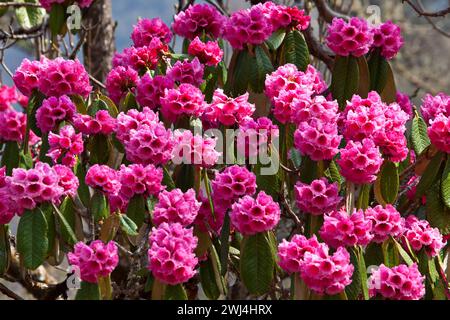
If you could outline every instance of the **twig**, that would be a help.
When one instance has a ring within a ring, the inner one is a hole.
[[[7,296],[8,297],[14,300],[24,300],[24,299],[12,291],[4,285],[5,284],[0,283],[0,292]]]
[[[320,16],[328,23],[332,22],[333,18],[340,18],[346,20],[350,19],[349,18],[348,16],[341,13],[337,12],[330,8],[326,1],[322,0],[314,0],[313,2],[315,3],[316,7],[319,12]]]
[[[430,17],[441,17],[445,16],[450,13],[450,7],[448,7],[445,9],[434,12],[428,12],[424,11],[423,7],[420,4],[419,6],[415,5],[412,1],[408,0],[402,0],[403,3],[406,3],[410,5],[412,9],[417,12],[419,16]]]

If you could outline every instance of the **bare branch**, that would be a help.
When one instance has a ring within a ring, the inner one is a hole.
[[[412,9],[420,16],[429,17],[443,17],[450,13],[450,7],[448,7],[445,9],[434,12],[428,12],[424,11],[424,9],[420,4],[418,5],[414,4],[412,1],[408,0],[402,0],[403,3],[405,3],[409,4]]]

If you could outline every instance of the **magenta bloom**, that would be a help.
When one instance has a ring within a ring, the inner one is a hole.
[[[273,99],[272,103],[273,107],[273,114],[276,120],[277,120],[283,124],[287,124],[296,119],[293,119],[296,112],[301,109],[304,109],[312,103],[311,98],[312,92],[308,91],[303,88],[298,87],[293,90],[286,90],[280,91],[279,95]]]
[[[53,60],[47,60],[45,64],[41,63],[41,67],[37,75],[39,82],[39,90],[48,97],[59,97],[65,95],[69,96],[78,95],[84,98],[88,97],[92,90],[92,87],[89,82],[89,76],[84,67],[78,60],[66,60],[62,58],[57,58]]]
[[[39,61],[31,61],[27,59],[24,59],[19,67],[14,74],[13,79],[15,85],[21,93],[28,97],[31,96],[33,90],[38,88],[39,84],[39,75],[40,70],[46,66],[48,59],[43,58]]]
[[[175,143],[172,160],[174,164],[191,164],[206,168],[213,167],[218,161],[221,154],[215,150],[216,144],[216,139],[212,138],[205,138],[200,135],[193,135],[191,131],[187,130],[176,130],[174,133]]]
[[[64,165],[55,165],[53,168],[58,176],[59,176],[59,180],[58,185],[63,188],[63,196],[74,197],[77,193],[77,192],[79,185],[79,181],[77,177],[73,172],[72,169]]]
[[[0,88],[0,112],[3,112],[11,108],[12,108],[12,104],[18,102],[19,98],[18,92],[17,92],[15,86],[9,87],[5,85],[1,85]]]
[[[435,119],[431,121],[431,125],[428,129],[428,134],[433,145],[440,150],[446,153],[450,153],[450,118],[440,113]]]
[[[397,103],[401,108],[409,117],[411,120],[413,117],[413,106],[411,101],[408,95],[404,93],[398,91],[396,97],[396,101]]]
[[[222,60],[223,56],[223,51],[220,47],[217,42],[209,41],[205,43],[201,41],[197,36],[189,45],[188,49],[188,53],[193,56],[198,58],[201,63],[210,66],[215,66]]]
[[[350,255],[344,247],[339,247],[333,255],[329,254],[328,246],[324,246],[315,252],[306,252],[304,255],[300,270],[301,277],[305,283],[310,289],[319,294],[335,295],[344,291],[346,287],[352,283],[352,277],[354,269],[353,265],[350,262]]]
[[[172,38],[172,34],[168,26],[159,18],[155,18],[153,19],[139,19],[138,23],[134,27],[131,37],[136,48],[137,47],[149,46],[154,38],[159,38],[162,42],[166,44],[170,42]]]
[[[191,40],[199,36],[205,34],[213,38],[217,38],[221,36],[223,31],[223,26],[226,20],[215,7],[208,4],[195,4],[189,6],[186,10],[179,13],[174,17],[174,21],[172,27],[175,33]]]
[[[5,225],[9,224],[14,217],[16,213],[17,210],[16,205],[12,199],[9,191],[7,187],[1,187],[0,190],[0,225]]]
[[[432,257],[436,257],[445,246],[447,241],[444,241],[442,235],[437,228],[432,228],[427,220],[420,220],[415,216],[411,215],[405,220],[405,224],[403,232],[403,237],[407,239],[413,250],[419,251],[424,247],[428,255]]]
[[[349,141],[344,149],[341,150],[341,157],[338,161],[338,163],[341,168],[341,174],[349,181],[356,184],[368,184],[372,183],[376,180],[377,175],[380,171],[383,160],[379,149],[371,139],[365,139],[361,142],[357,142]]]
[[[119,261],[118,249],[116,244],[112,241],[105,245],[101,240],[97,240],[87,245],[81,241],[74,246],[74,251],[68,254],[68,260],[71,265],[76,266],[80,269],[80,276],[82,281],[93,283],[97,283],[100,278],[109,276],[117,266]]]
[[[149,164],[158,165],[167,163],[172,157],[172,150],[174,146],[174,141],[172,131],[168,129],[166,129],[163,123],[158,121],[154,121],[147,124],[140,125],[136,130],[131,130],[129,133],[129,140],[124,143],[127,159],[132,162],[139,164],[147,165]]]
[[[174,89],[174,82],[170,77],[158,75],[153,78],[147,73],[138,81],[136,92],[137,94],[136,99],[141,107],[148,107],[154,110],[161,106],[161,102],[160,100],[164,93],[166,89]]]
[[[402,36],[400,27],[390,21],[383,23],[374,29],[373,30],[373,46],[376,48],[381,48],[381,55],[385,58],[389,60],[395,57],[398,53],[404,44],[404,41]]]
[[[164,53],[168,51],[168,46],[159,40],[159,38],[153,38],[151,42],[148,46],[136,47],[130,47],[124,49],[123,53],[116,53],[113,59],[113,64],[114,68],[121,66],[126,67],[130,67],[139,72],[145,72],[148,70],[152,70],[156,69],[160,58]]]
[[[95,118],[90,117],[89,115],[75,114],[73,118],[73,124],[76,129],[82,133],[88,135],[95,135],[97,134],[108,135],[115,131],[116,125],[116,119],[110,116],[109,112],[106,110],[101,110],[96,113]]]
[[[6,178],[7,186],[12,200],[17,207],[19,215],[25,210],[32,210],[40,204],[48,202],[56,204],[59,204],[61,198],[64,193],[64,189],[59,184],[59,177],[56,171],[46,163],[37,162],[33,169],[26,170],[21,168],[13,169],[12,176]]]
[[[167,77],[172,79],[175,82],[182,84],[190,84],[197,87],[201,85],[203,81],[204,67],[200,62],[198,58],[194,58],[191,62],[187,58],[183,61],[178,61],[174,64],[172,68],[169,69],[167,73]]]
[[[330,246],[334,248],[345,247],[352,247],[357,245],[364,246],[368,245],[373,238],[372,232],[372,221],[366,218],[363,210],[356,211],[350,215],[343,209],[332,212],[324,216],[324,223],[319,233],[322,239]]]
[[[52,97],[44,100],[42,104],[39,108],[36,113],[37,126],[42,130],[40,131],[47,133],[56,129],[61,122],[66,121],[72,121],[73,117],[76,112],[76,107],[69,97],[63,94],[60,98]]]
[[[210,203],[208,198],[201,192],[199,198],[198,196],[198,201],[200,201],[201,205],[194,223],[198,228],[201,232],[208,233],[212,231],[216,234],[220,234],[223,224],[226,212],[226,208],[222,208],[219,203],[213,203],[214,209],[214,216],[212,213]]]
[[[321,96],[317,96],[312,99],[304,100],[298,100],[294,103],[293,107],[293,111],[292,122],[298,125],[299,124],[305,121],[308,121],[315,118],[319,119],[323,122],[330,123],[337,123],[338,117],[339,106],[336,100],[328,101],[325,97]]]
[[[11,109],[0,113],[0,140],[5,142],[10,141],[22,142],[25,134],[26,128],[26,124],[27,118],[25,113],[20,112],[13,110],[15,109]]]
[[[428,94],[423,98],[423,104],[421,108],[421,112],[427,124],[429,124],[433,120],[440,114],[446,115],[446,117],[450,116],[450,97],[444,93],[440,93],[435,96]]]
[[[53,4],[60,4],[64,3],[65,0],[39,0],[40,5],[45,9],[48,11],[50,11]]]
[[[270,21],[272,25],[274,31],[275,31],[281,28],[292,28],[300,30],[306,30],[309,26],[310,21],[310,17],[304,15],[304,10],[301,10],[296,7],[287,7],[289,6],[275,4],[270,1],[268,1],[261,5],[266,16]]]
[[[272,23],[266,15],[261,5],[257,5],[247,9],[243,9],[233,13],[230,18],[226,22],[224,28],[224,38],[228,41],[234,49],[242,50],[247,44],[256,45],[262,44],[265,41],[270,37],[273,31]]]
[[[159,195],[158,200],[159,200],[154,209],[153,214],[153,223],[158,226],[164,223],[172,224],[176,223],[180,224],[184,227],[190,226],[194,221],[197,215],[201,205],[201,203],[196,200],[196,195],[195,190],[191,189],[184,193],[179,189],[175,189],[171,191],[162,191]]]
[[[147,196],[156,195],[165,188],[162,186],[163,174],[162,169],[151,165],[144,166],[136,164],[133,164],[128,166],[122,165],[119,172],[119,179],[122,185],[120,193],[130,199],[135,195],[142,194]]]
[[[318,251],[322,251],[326,250],[326,245],[318,241],[315,235],[309,239],[302,235],[294,235],[291,241],[283,240],[283,242],[279,244],[278,248],[278,252],[279,264],[282,269],[289,273],[300,273],[301,267],[306,252],[313,253]]]
[[[125,144],[130,140],[130,134],[131,130],[138,130],[142,126],[146,125],[151,126],[155,123],[159,123],[159,118],[157,114],[145,106],[141,112],[135,109],[131,109],[126,113],[122,112],[118,115],[117,120],[116,135],[118,140]]]
[[[230,216],[232,225],[241,233],[244,235],[252,235],[263,232],[273,230],[279,222],[281,213],[279,205],[273,201],[272,197],[268,195],[264,192],[260,192],[255,199],[250,196],[245,196],[232,206],[232,210]]]
[[[372,221],[372,232],[374,236],[373,241],[377,243],[382,243],[386,240],[391,236],[395,238],[401,235],[403,228],[403,220],[399,212],[391,205],[387,205],[385,208],[378,206],[374,208],[368,208],[365,213],[366,214],[366,218]]]
[[[415,264],[410,267],[404,265],[400,265],[392,268],[388,268],[383,263],[378,270],[374,271],[369,279],[369,292],[371,297],[375,297],[379,295],[385,299],[394,300],[421,300],[425,294],[425,277],[420,274],[417,264]]]
[[[237,149],[238,153],[247,157],[256,157],[260,154],[268,155],[270,145],[275,138],[279,137],[279,131],[278,126],[274,125],[270,119],[265,117],[258,118],[256,121],[249,117],[243,120],[239,128],[239,132],[237,138]]]
[[[255,111],[255,105],[248,102],[249,93],[247,93],[236,98],[232,98],[225,95],[222,89],[217,89],[214,93],[212,103],[207,106],[204,112],[202,119],[211,127],[219,127],[221,123],[222,125],[230,127],[236,124],[241,124],[244,119],[252,116]]]
[[[267,76],[265,83],[265,93],[272,101],[279,96],[281,92],[286,91],[294,91],[301,86],[302,82],[302,77],[303,73],[298,70],[294,64],[286,64],[281,66],[275,71],[271,74]],[[314,92],[310,92],[310,96],[311,94]]]
[[[351,55],[357,57],[364,55],[369,51],[373,43],[373,33],[367,21],[361,18],[352,17],[349,22],[339,18],[334,18],[328,30],[328,35],[326,39],[328,45],[338,56],[347,56]]]
[[[50,132],[48,137],[49,145],[49,150],[46,156],[50,157],[55,164],[59,162],[66,166],[73,168],[76,163],[77,156],[81,154],[84,149],[82,135],[81,133],[77,134],[72,126],[64,126],[59,130],[59,135],[54,133]]]
[[[203,94],[200,89],[190,84],[182,84],[176,89],[166,89],[164,95],[160,99],[162,107],[161,112],[164,118],[172,122],[176,122],[183,115],[187,116],[200,117],[204,112],[206,105]]]
[[[120,66],[111,70],[107,77],[106,82],[106,87],[110,97],[117,105],[129,92],[134,92],[136,86],[139,80],[138,72],[130,67],[125,68]]]
[[[99,190],[106,194],[118,194],[121,188],[121,183],[119,179],[119,173],[113,169],[105,165],[99,165],[97,164],[91,167],[90,167],[86,175],[85,180],[86,184],[91,187]]]
[[[326,178],[322,178],[322,179],[314,181],[309,185],[299,182],[294,188],[295,195],[297,206],[301,211],[315,215],[322,215],[334,210],[337,208],[342,199],[339,195],[339,192],[337,183],[330,184]]]
[[[177,223],[171,224],[163,223],[158,228],[154,228],[149,239],[150,248],[148,251],[148,268],[156,279],[166,284],[175,285],[187,282],[190,279],[196,274],[195,267],[197,266],[198,260],[194,252],[197,246],[198,240],[193,234],[193,229],[184,229],[183,226]]]

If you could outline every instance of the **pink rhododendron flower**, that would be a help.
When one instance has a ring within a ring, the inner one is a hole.
[[[215,232],[216,234],[220,234],[224,221],[226,212],[226,208],[221,208],[220,203],[216,203],[215,204],[213,200],[214,214],[211,210],[210,200],[202,193],[199,194],[198,200],[201,204],[199,211],[194,223],[198,228],[201,232],[208,233],[211,231]]]
[[[215,7],[208,4],[194,4],[189,6],[186,10],[182,11],[175,16],[172,26],[175,33],[191,40],[199,36],[205,34],[213,38],[217,38],[221,36],[223,31],[223,27],[226,19]]]
[[[432,257],[436,257],[443,248],[445,247],[446,243],[443,239],[442,235],[437,228],[432,228],[429,222],[425,220],[419,220],[416,216],[410,215],[405,221],[403,232],[403,237],[407,239],[413,250],[419,251],[424,247],[427,254]]]
[[[136,93],[137,93],[136,99],[141,107],[148,107],[154,110],[161,106],[161,102],[160,100],[164,93],[166,89],[174,89],[174,83],[173,79],[165,76],[158,75],[152,78],[147,72],[140,80],[137,85]]]
[[[175,82],[182,84],[190,84],[194,86],[200,86],[203,81],[204,67],[200,62],[198,58],[195,57],[192,61],[186,59],[183,61],[177,61],[167,72],[167,77],[171,78]]]
[[[429,124],[433,120],[440,114],[442,114],[447,117],[450,116],[450,97],[444,93],[440,93],[435,96],[428,94],[423,98],[423,104],[421,108],[421,112],[426,123]]]
[[[402,36],[400,27],[391,21],[387,21],[373,29],[373,46],[376,48],[381,48],[381,54],[384,58],[389,60],[393,58],[397,55],[401,48],[405,44]]]
[[[450,117],[444,115],[444,114],[440,114],[433,120],[431,120],[431,125],[428,129],[428,134],[433,145],[438,149],[446,153],[450,153]]]
[[[154,38],[159,38],[162,42],[166,44],[170,42],[172,38],[172,34],[168,26],[159,18],[155,18],[153,19],[139,19],[138,23],[134,27],[131,37],[135,46],[138,47],[148,46]]]
[[[92,87],[89,82],[89,76],[83,65],[78,59],[74,60],[66,60],[60,57],[53,60],[48,60],[44,63],[41,62],[41,66],[37,75],[39,83],[38,87],[41,92],[48,97],[59,97],[63,95],[71,96],[74,95],[78,95],[84,98],[88,97],[92,90]]]
[[[309,252],[314,253],[320,250],[322,251],[326,250],[326,244],[320,243],[315,235],[309,239],[302,235],[295,235],[290,242],[285,239],[279,244],[278,248],[278,252],[279,264],[281,268],[287,272],[292,273],[300,273],[301,267],[305,253]]]
[[[298,182],[294,189],[297,206],[301,211],[315,215],[322,215],[331,212],[337,208],[342,199],[339,195],[338,184],[336,183],[330,184],[326,178],[321,178],[323,179],[313,181],[310,185]]]
[[[279,222],[281,213],[279,205],[273,201],[272,197],[263,192],[261,192],[254,198],[250,196],[245,196],[232,206],[232,210],[230,216],[232,225],[241,233],[244,235],[252,235],[274,229]]]
[[[363,210],[355,211],[353,214],[349,215],[346,210],[342,209],[341,210],[332,212],[324,216],[324,223],[319,233],[322,239],[330,246],[334,248],[345,247],[352,247],[357,245],[364,246],[368,245],[373,238],[372,232],[372,221],[366,218]]]
[[[232,98],[225,95],[222,89],[218,89],[214,92],[212,104],[207,105],[202,118],[209,126],[218,127],[222,124],[226,126],[230,127],[236,124],[240,124],[245,119],[252,116],[255,111],[255,105],[248,102],[249,94],[247,93],[236,98]]]
[[[194,221],[197,215],[201,205],[201,203],[197,201],[195,190],[191,189],[184,193],[179,189],[175,189],[171,191],[162,191],[159,195],[158,202],[155,206],[153,213],[153,223],[158,226],[164,223],[170,223],[168,224],[178,223],[185,227],[190,226]]]
[[[55,164],[59,162],[66,166],[73,168],[76,164],[77,156],[83,152],[84,148],[83,141],[81,133],[77,134],[72,126],[64,126],[59,130],[59,134],[55,134],[51,132],[48,137],[49,146],[49,150],[46,156],[50,157]]]
[[[139,72],[145,72],[149,70],[154,70],[157,66],[159,62],[160,57],[165,53],[169,51],[168,46],[162,42],[161,42],[159,38],[153,38],[149,45],[144,46],[140,47],[130,47],[124,49],[123,53],[116,53],[113,59],[113,64],[114,68],[121,66],[124,67],[130,67]]]
[[[76,112],[76,108],[75,104],[71,101],[69,97],[63,94],[60,98],[52,97],[44,100],[42,104],[39,108],[36,113],[36,117],[37,125],[41,130],[43,132],[47,133],[51,131],[56,129],[61,122],[66,121],[72,121],[73,117]]]
[[[349,181],[356,184],[368,184],[372,183],[376,180],[377,176],[380,171],[383,160],[379,149],[371,139],[365,139],[361,142],[357,142],[349,141],[344,149],[341,150],[341,158],[337,161],[341,169],[341,174]]]
[[[11,109],[0,113],[0,140],[5,142],[10,141],[22,142],[25,134],[27,118],[25,113],[20,112],[13,110],[15,109]]]
[[[43,58],[39,61],[31,61],[27,59],[24,59],[21,64],[16,71],[13,77],[13,81],[20,92],[29,97],[34,89],[37,89],[39,85],[39,79],[38,75],[41,69],[44,68],[47,63],[48,59]]]
[[[201,90],[190,84],[182,84],[176,89],[166,89],[164,95],[160,99],[162,107],[160,112],[163,114],[164,118],[172,122],[176,121],[183,115],[187,116],[200,117],[203,113],[207,104],[204,100],[204,96],[201,91]]]
[[[334,18],[331,25],[329,26],[328,33],[326,40],[328,46],[339,56],[347,56],[351,55],[357,57],[365,55],[370,49],[373,43],[373,34],[371,28],[366,20],[361,18],[352,17],[348,22],[340,18]]]
[[[205,43],[201,41],[197,36],[189,45],[188,49],[188,53],[193,56],[198,58],[201,63],[210,66],[215,66],[222,60],[223,56],[223,51],[220,47],[217,42],[209,41]]]
[[[63,188],[63,196],[74,197],[77,193],[77,192],[79,185],[79,181],[77,177],[73,172],[72,169],[64,165],[55,165],[53,168],[59,177],[59,180],[58,185]]]
[[[12,104],[18,102],[18,94],[15,87],[14,86],[10,87],[9,87],[5,85],[1,85],[0,88],[0,112],[2,112],[12,108]]]
[[[394,300],[421,300],[425,294],[425,277],[420,274],[417,264],[414,264],[410,267],[405,265],[401,265],[391,268],[389,268],[382,264],[376,271],[374,271],[369,279],[369,292],[371,297],[375,297],[379,295],[385,299]]]
[[[183,226],[177,223],[171,224],[163,223],[158,228],[154,228],[150,235],[149,241],[150,247],[148,251],[148,268],[152,273],[154,277],[163,283],[174,285],[184,283],[196,275],[195,267],[197,266],[198,260],[194,252],[197,246],[198,240],[193,234],[193,229],[184,229]]]
[[[346,249],[342,247],[338,248],[335,253],[331,255],[327,246],[323,246],[314,252],[305,252],[300,269],[301,278],[311,290],[319,294],[336,295],[344,291],[346,287],[352,283],[352,277],[354,269],[353,265],[350,262],[350,255]]]
[[[117,104],[130,92],[134,92],[136,86],[139,80],[139,77],[137,71],[130,67],[123,67],[119,66],[111,70],[107,77],[106,82],[106,88],[112,100]]]
[[[108,135],[112,133],[116,128],[116,119],[110,116],[109,112],[105,110],[100,110],[95,114],[95,118],[90,117],[89,115],[75,114],[73,118],[73,124],[76,129],[82,133],[88,135],[93,135],[97,134]]]
[[[308,29],[311,17],[304,15],[304,10],[301,10],[296,7],[290,7],[288,6],[275,4],[269,0],[263,4],[262,3],[262,8],[273,27],[273,32],[281,28],[286,28],[288,27],[300,30]]]
[[[408,95],[404,93],[400,92],[397,92],[396,99],[397,104],[401,107],[401,108],[409,117],[411,120],[413,117],[413,106],[411,101]]]
[[[214,166],[217,162],[221,154],[215,150],[216,144],[216,139],[212,138],[205,138],[199,135],[193,135],[191,131],[187,130],[178,130],[174,132],[175,144],[172,152],[173,156],[172,161],[176,164],[191,164],[206,168]]]
[[[151,126],[155,123],[159,123],[159,119],[158,115],[147,107],[144,107],[141,112],[135,109],[131,109],[126,113],[122,112],[118,115],[117,120],[116,133],[117,139],[121,142],[125,144],[130,140],[130,134],[131,130],[138,130],[142,126]]]
[[[79,268],[81,280],[90,283],[97,283],[100,277],[106,277],[110,275],[117,266],[119,261],[118,249],[116,244],[112,241],[106,244],[100,240],[96,240],[88,245],[82,242],[77,243],[74,247],[74,251],[68,254],[68,260],[70,264]]]
[[[119,173],[115,170],[105,165],[99,165],[97,164],[91,167],[90,167],[86,175],[85,180],[86,184],[91,187],[99,190],[106,194],[118,194],[121,188],[121,183],[119,179]]]
[[[293,105],[293,109],[292,122],[298,125],[302,122],[307,121],[311,119],[317,118],[324,122],[331,123],[336,123],[338,119],[339,106],[336,100],[328,101],[325,97],[321,96],[317,96],[312,99],[302,100],[297,100]]]
[[[259,155],[268,155],[270,146],[273,140],[274,139],[279,137],[279,131],[278,126],[274,125],[270,118],[262,117],[255,120],[249,117],[242,121],[239,127],[239,132],[237,138],[237,149],[238,153],[247,157],[256,157]]]
[[[265,14],[261,5],[257,5],[247,9],[242,9],[236,12],[234,12],[224,25],[224,38],[228,41],[234,49],[242,50],[246,44],[256,45],[260,45],[270,37],[273,31],[273,27],[271,22]]]
[[[366,218],[372,221],[372,233],[374,236],[373,241],[377,243],[382,243],[386,240],[391,236],[395,238],[401,235],[403,228],[403,220],[399,212],[391,205],[387,205],[385,208],[378,206],[374,208],[368,208],[365,212]]]
[[[64,4],[65,0],[39,0],[40,5],[49,12],[50,12],[53,4]],[[76,0],[75,3],[81,8],[86,8],[90,6],[94,0]]]

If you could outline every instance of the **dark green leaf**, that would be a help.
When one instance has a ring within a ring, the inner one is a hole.
[[[370,200],[371,185],[367,184],[365,184],[361,187],[361,191],[358,198],[357,203],[357,209],[362,209],[364,210],[368,208],[370,203],[369,204]]]
[[[9,229],[7,225],[0,225],[0,275],[4,275],[8,270],[10,262],[11,254],[10,250],[9,233]]]
[[[106,104],[108,110],[110,115],[115,118],[117,117],[119,113],[116,104],[108,97],[104,95],[100,95],[99,98],[102,101]]]
[[[360,80],[358,63],[357,59],[351,56],[345,57],[337,56],[335,62],[334,68],[332,74],[332,79],[331,90],[334,98],[338,100],[341,109],[344,109],[347,101],[351,99],[353,95],[357,92],[359,84],[359,78]]]
[[[38,7],[26,6],[21,7],[17,7],[15,10],[17,21],[21,27],[25,29],[29,29],[35,27],[42,23],[45,16],[45,9]],[[17,0],[16,3],[33,3],[37,4],[40,3],[36,0]],[[1,1],[4,2],[6,1]]]
[[[90,152],[90,164],[105,164],[108,162],[110,153],[110,144],[107,137],[103,135],[96,135],[91,137],[89,142],[88,149]]]
[[[86,170],[84,165],[78,161],[75,167],[75,173],[79,181],[78,195],[84,206],[89,207],[90,201],[90,194],[89,189],[85,182]]]
[[[220,240],[220,244],[221,244],[219,252],[220,254],[220,267],[222,276],[225,276],[226,273],[228,268],[229,251],[230,245],[230,231],[231,227],[230,218],[228,214],[226,214],[224,219],[224,223],[221,231]]]
[[[235,67],[234,68],[234,73],[232,77],[232,92],[234,96],[238,96],[243,94],[247,92],[247,89],[249,84],[252,65],[251,66],[252,60],[247,51],[243,50],[238,53]]]
[[[419,199],[427,192],[440,177],[439,174],[443,160],[443,153],[438,152],[432,159],[425,170],[421,178],[416,190],[416,198]]]
[[[310,58],[308,46],[302,33],[297,30],[293,30],[286,35],[283,48],[284,57],[285,63],[291,63],[297,66],[298,70],[305,71],[310,63]]]
[[[450,234],[450,209],[446,207],[443,201],[440,196],[439,189],[438,185],[435,185],[427,191],[427,198],[426,209],[427,219],[430,223],[432,227],[438,228],[442,234]]]
[[[268,46],[269,46],[271,50],[276,51],[282,44],[285,38],[286,34],[286,30],[284,29],[280,29],[276,31],[271,35],[271,36],[266,42]]]
[[[411,136],[412,142],[416,155],[419,156],[429,147],[431,143],[427,131],[427,126],[425,122],[421,116],[417,112],[412,123]]]
[[[104,194],[97,190],[95,190],[93,196],[91,200],[91,206],[92,213],[96,221],[99,221],[104,219],[108,217],[109,215],[109,208],[108,203]]]
[[[383,57],[382,57],[379,49],[376,49],[370,57],[368,64],[370,72],[370,90],[375,91],[381,94],[385,88],[388,80],[389,64],[387,60]]]
[[[216,270],[213,265],[214,263],[218,263],[212,259],[214,258],[210,255],[209,255],[207,260],[201,263],[200,268],[200,279],[203,290],[208,299],[213,300],[217,300],[220,296],[220,290],[218,285],[216,279],[222,275],[216,274]]]
[[[134,223],[135,222],[126,215],[119,214],[120,225],[121,229],[128,235],[133,236],[137,236],[138,234],[138,226]]]
[[[11,175],[13,169],[18,167],[19,165],[20,157],[19,152],[19,148],[17,142],[11,141],[9,141],[5,143],[5,148],[3,154],[1,158],[1,167],[5,166],[7,175]]]
[[[60,218],[62,222],[61,235],[64,240],[70,245],[74,245],[78,241],[74,231],[76,228],[76,224],[75,209],[73,201],[69,196],[63,202],[60,208],[56,213],[61,215],[64,219]]]
[[[70,97],[72,101],[75,105],[78,113],[85,115],[87,115],[88,113],[88,109],[86,105],[86,102],[83,97],[82,97],[78,95],[74,95]],[[88,114],[91,115],[92,116],[96,114],[94,113],[95,114]]]
[[[77,292],[75,299],[76,300],[88,301],[93,300],[91,301],[97,300],[101,300],[100,289],[98,284],[96,283],[90,283],[82,281],[81,283],[81,287]]]
[[[179,301],[188,300],[187,294],[182,284],[181,284],[173,286],[169,285],[168,284],[165,290],[165,300],[172,300]]]
[[[251,63],[251,71],[252,69],[251,75],[250,84],[254,93],[262,93],[264,89],[265,85],[266,76],[274,71],[273,66],[269,58],[264,50],[261,46],[255,46],[255,57],[254,62],[256,63]]]
[[[379,183],[379,186],[382,198],[386,204],[391,204],[395,203],[398,195],[399,187],[399,177],[398,170],[395,164],[389,161],[385,161],[382,167],[377,183]]]
[[[445,205],[446,205],[447,209],[450,209],[450,156],[447,155],[447,159],[445,167],[443,172],[441,186],[441,196]]]
[[[164,172],[162,184],[167,187],[165,188],[169,191],[170,191],[176,188],[175,184],[170,173],[168,169],[164,165],[163,170],[163,174]]]
[[[51,31],[53,36],[60,34],[64,28],[65,20],[66,19],[65,14],[65,10],[63,5],[56,3],[58,4],[53,4],[50,12],[49,23],[50,29]]]

